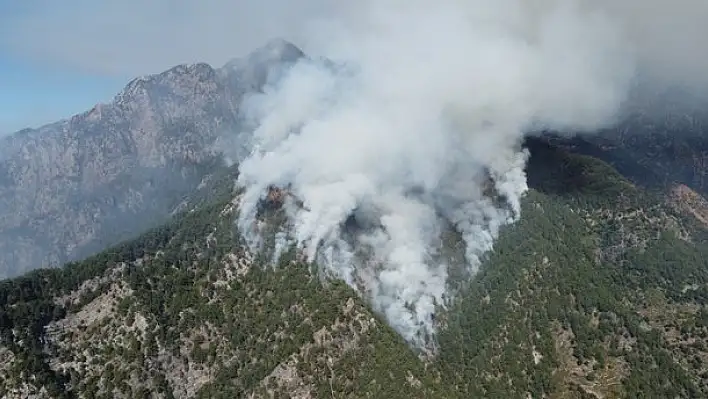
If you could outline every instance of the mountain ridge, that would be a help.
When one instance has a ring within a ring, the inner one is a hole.
[[[26,129],[2,139],[4,150],[0,165],[0,247],[3,251],[0,261],[0,277],[7,277],[41,266],[57,265],[86,256],[107,246],[118,238],[136,234],[158,222],[163,222],[176,204],[206,177],[220,158],[214,142],[228,133],[235,143],[241,141],[239,106],[242,98],[248,91],[261,90],[271,72],[303,55],[295,46],[283,41],[274,41],[226,67],[215,69],[204,63],[178,65],[161,73],[133,79],[108,103],[102,103],[69,118],[34,129]],[[246,151],[236,146],[231,150],[237,154]],[[123,187],[117,193],[115,187]]]

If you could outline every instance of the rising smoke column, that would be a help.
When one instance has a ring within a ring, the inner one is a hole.
[[[293,195],[285,202],[289,236],[308,257],[364,293],[406,340],[419,345],[434,331],[433,312],[447,301],[448,266],[437,257],[443,229],[452,224],[465,240],[468,271],[476,272],[482,254],[491,249],[501,227],[520,218],[520,201],[527,189],[524,169],[527,153],[519,147],[523,136],[530,128],[596,129],[612,121],[629,85],[633,67],[611,17],[571,1],[485,0],[384,0],[365,2],[346,18],[312,29],[328,55],[344,62],[345,69],[304,59],[260,95],[250,97],[243,106],[256,124],[253,153],[241,163],[238,185],[244,188],[238,225],[255,250],[260,240],[255,228],[258,204],[272,186],[286,188]],[[346,227],[353,218],[358,227],[354,232]]]

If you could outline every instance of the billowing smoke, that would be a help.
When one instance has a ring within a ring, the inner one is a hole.
[[[242,162],[238,184],[244,188],[238,226],[255,249],[263,240],[258,221],[259,204],[275,188],[283,189],[287,223],[277,237],[279,249],[292,241],[309,259],[364,293],[403,337],[420,346],[435,331],[434,312],[449,301],[448,278],[452,265],[441,255],[443,230],[454,228],[465,242],[466,272],[474,274],[502,227],[520,218],[520,203],[527,188],[524,168],[527,154],[519,145],[525,133],[542,128],[588,132],[613,123],[635,77],[636,50],[626,34],[624,21],[591,2],[560,0],[374,0],[361,2],[343,18],[311,26],[313,37],[332,63],[303,58],[262,93],[251,97],[243,105],[255,127],[253,153]]]

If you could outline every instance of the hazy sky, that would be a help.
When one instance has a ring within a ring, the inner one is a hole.
[[[340,2],[328,0],[313,0],[286,2],[279,0],[152,0],[148,1],[126,0],[112,2],[80,0],[0,0],[0,133],[36,126],[81,112],[98,102],[107,101],[133,77],[158,72],[183,62],[205,61],[217,66],[244,54],[273,37],[286,35],[291,38],[311,17],[325,11],[328,5]]]
[[[68,68],[59,68],[51,64],[34,63],[2,52],[0,56],[0,134],[13,132],[26,127],[33,127],[67,117],[91,107],[95,103],[107,100],[126,83],[126,78],[79,73]]]
[[[201,61],[217,66],[232,58],[240,56],[276,36],[284,37],[309,50],[328,41],[327,31],[316,27],[331,13],[338,15],[337,25],[345,23],[377,0],[148,0],[97,1],[93,0],[0,0],[0,132],[12,131],[27,126],[35,126],[80,112],[101,101],[107,101],[126,83],[135,76],[159,72],[179,63]],[[635,41],[637,54],[645,66],[670,80],[685,79],[691,87],[699,83],[708,87],[708,48],[702,43],[708,35],[708,0],[575,0],[580,3],[595,4],[617,16],[628,37]],[[331,55],[339,49],[328,48],[324,53]],[[406,1],[398,0],[400,7],[405,7]],[[541,4],[554,0],[535,0]]]

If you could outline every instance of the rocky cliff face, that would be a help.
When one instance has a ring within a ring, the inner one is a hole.
[[[214,144],[218,138],[229,137],[229,145],[247,145],[239,126],[239,103],[247,92],[260,89],[274,70],[303,56],[299,49],[284,41],[273,41],[244,58],[232,61],[218,70],[204,63],[177,66],[162,73],[133,80],[109,104],[100,104],[80,115],[36,129],[25,129],[2,140],[0,158],[0,278],[13,276],[38,267],[53,266],[84,257],[164,220],[182,197],[196,188],[203,178],[214,171],[222,162]],[[243,153],[244,149],[233,148],[233,154]]]

